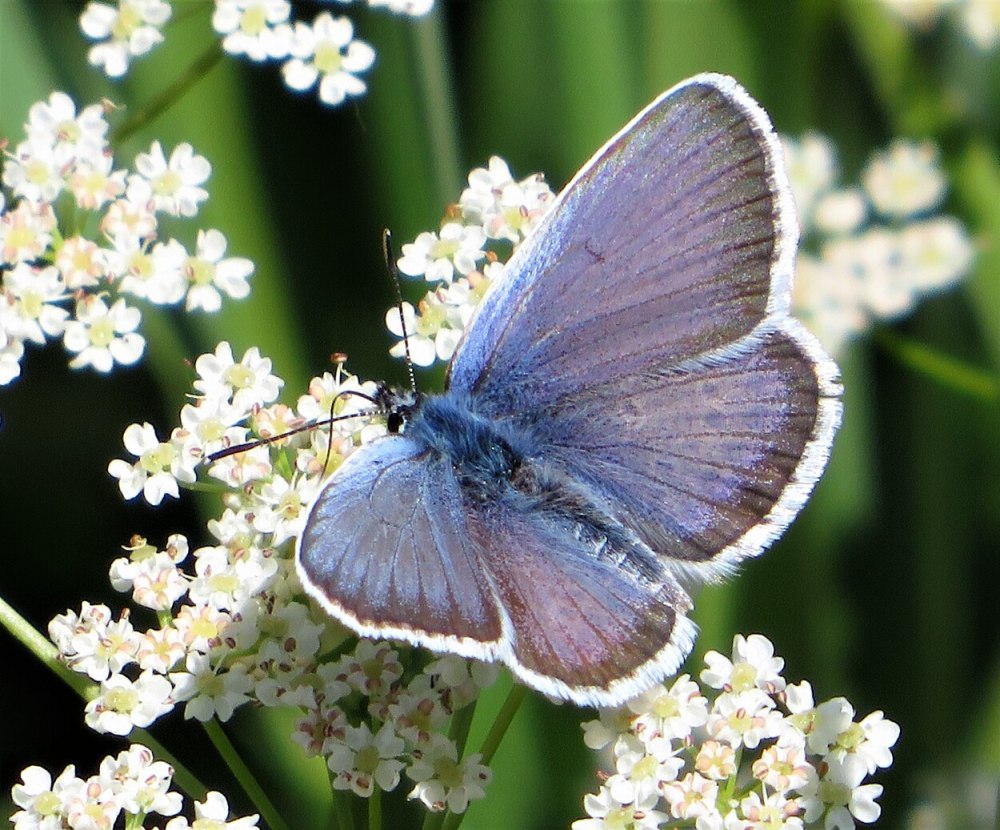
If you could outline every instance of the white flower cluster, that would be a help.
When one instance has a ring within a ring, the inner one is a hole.
[[[992,50],[1000,40],[1000,7],[995,0],[882,0],[883,5],[890,9],[909,25],[923,31],[929,30],[941,18],[947,16],[954,17],[964,33],[978,49],[985,51]]]
[[[60,828],[112,828],[121,815],[125,817],[125,827],[140,827],[146,815],[177,816],[183,805],[182,795],[169,789],[175,772],[169,764],[155,760],[151,750],[139,744],[134,744],[114,757],[103,758],[97,774],[85,779],[77,777],[73,765],[67,766],[54,781],[48,771],[38,765],[23,769],[21,782],[12,787],[12,801],[20,809],[10,817],[15,830],[56,830]],[[228,802],[220,792],[209,792],[204,802],[194,803],[195,823],[179,816],[167,822],[164,830],[190,830],[194,827],[210,827],[229,830],[248,830],[257,826],[257,815],[228,821],[229,811]]]
[[[139,361],[146,344],[138,330],[142,313],[125,299],[132,296],[160,306],[184,302],[187,310],[218,311],[224,294],[238,299],[248,295],[253,264],[245,258],[225,258],[227,240],[219,230],[199,230],[193,255],[177,239],[158,240],[158,214],[192,218],[208,195],[204,187],[212,167],[187,144],[180,144],[167,156],[158,141],[135,158],[135,171],[117,169],[107,141],[108,125],[102,105],[90,105],[79,112],[70,97],[58,91],[31,106],[24,138],[4,160],[2,181],[9,192],[0,192],[0,386],[19,376],[26,343],[42,344],[60,336],[75,368],[90,366],[101,372]],[[100,228],[92,239],[82,230],[86,226]]]
[[[288,0],[215,0],[211,26],[222,39],[222,48],[228,54],[245,56],[254,62],[281,61],[286,85],[299,92],[318,86],[319,99],[329,105],[337,105],[366,91],[366,85],[359,75],[370,69],[375,59],[375,51],[369,44],[354,38],[353,23],[345,16],[335,17],[326,11],[318,13],[311,23],[291,19],[292,5]],[[161,30],[172,15],[172,5],[166,0],[117,0],[116,3],[90,1],[81,15],[80,26],[86,36],[98,42],[89,51],[89,63],[103,69],[108,76],[116,78],[126,74],[131,59],[143,55],[165,39]],[[418,17],[430,12],[434,0],[367,0],[370,7],[383,7],[394,13]],[[342,4],[351,0],[336,0]]]
[[[495,156],[490,159],[488,168],[475,168],[468,176],[469,187],[464,190],[458,202],[447,209],[438,233],[422,232],[413,243],[404,244],[397,265],[403,275],[422,278],[435,286],[420,302],[416,311],[410,303],[404,303],[402,324],[398,309],[390,309],[385,317],[388,328],[396,337],[408,336],[410,356],[414,364],[424,366],[450,359],[467,324],[490,283],[502,271],[503,262],[539,221],[553,201],[554,195],[540,173],[518,181],[513,178],[505,161]],[[389,351],[395,357],[405,356],[405,346],[401,341]]]
[[[950,215],[932,215],[945,196],[947,185],[934,144],[897,139],[885,150],[874,153],[862,173],[860,186],[837,186],[839,172],[833,142],[818,133],[808,133],[797,140],[784,138],[786,159],[799,216],[801,236],[793,288],[793,308],[834,356],[841,351],[846,341],[868,329],[875,321],[895,319],[910,312],[923,295],[953,285],[969,271],[975,252],[963,224]]]
[[[293,736],[309,754],[325,757],[333,786],[368,798],[376,789],[395,790],[404,772],[414,782],[410,795],[432,810],[465,811],[469,801],[483,797],[490,773],[476,754],[464,756],[446,731],[452,714],[477,699],[480,688],[495,681],[496,668],[446,656],[416,670],[391,644],[361,640],[348,652],[351,635],[305,601],[292,562],[292,541],[301,533],[306,508],[328,473],[364,441],[385,430],[363,418],[348,418],[210,461],[209,454],[260,437],[268,438],[322,418],[350,415],[368,407],[375,388],[339,369],[314,379],[294,409],[276,402],[284,382],[272,374],[270,361],[251,348],[238,362],[227,342],[195,361],[197,401],[184,407],[168,441],[160,441],[151,425],[131,425],[125,432],[125,446],[138,458],[133,464],[119,459],[108,465],[126,498],[140,493],[153,505],[196,479],[200,463],[221,485],[226,510],[207,525],[214,542],[191,551],[184,535],[171,536],[162,550],[137,536],[109,570],[113,588],[130,594],[135,604],[156,611],[160,627],[139,631],[126,611],[116,617],[106,606],[88,604],[53,618],[48,631],[64,664],[100,685],[96,695],[86,704],[84,721],[96,731],[122,735],[150,725],[182,703],[186,719],[227,721],[242,704],[296,707],[300,713]]]
[[[763,635],[735,636],[731,658],[709,651],[701,680],[708,693],[685,673],[669,687],[661,684],[618,710],[601,710],[600,719],[584,724],[585,741],[593,750],[611,749],[614,767],[597,794],[585,797],[586,818],[573,823],[574,830],[655,829],[664,824],[708,830],[774,830],[813,827],[852,830],[856,821],[869,824],[879,818],[881,785],[864,783],[865,778],[892,763],[891,748],[899,737],[899,727],[876,712],[855,723],[853,706],[844,698],[835,698],[815,706],[809,682],[789,686],[781,674],[784,663]]]

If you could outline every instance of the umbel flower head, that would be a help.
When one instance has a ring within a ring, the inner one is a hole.
[[[787,684],[782,674],[784,663],[766,637],[736,635],[731,656],[709,651],[699,684],[684,673],[671,684],[658,686],[616,711],[602,711],[600,720],[583,724],[588,746],[612,751],[614,769],[596,794],[587,796],[583,805],[590,818],[574,821],[573,830],[607,830],[614,827],[690,827],[699,830],[756,830],[760,828],[851,828],[878,820],[882,786],[865,780],[892,762],[891,750],[900,735],[899,727],[877,711],[858,721],[851,703],[838,697],[815,706],[810,683]]]
[[[30,107],[22,141],[4,159],[2,180],[7,192],[0,192],[0,386],[19,377],[26,344],[41,345],[59,338],[72,357],[68,365],[108,373],[118,366],[136,364],[144,354],[146,342],[141,332],[142,303],[168,306],[183,303],[187,311],[219,311],[224,298],[247,297],[254,263],[242,257],[226,257],[227,240],[218,229],[196,230],[194,254],[180,240],[159,235],[160,216],[194,218],[209,195],[205,187],[212,165],[185,142],[168,151],[157,141],[135,157],[134,169],[118,167],[107,140],[109,125],[103,105],[90,105],[80,110],[67,94],[57,92]],[[98,229],[91,239],[76,230],[81,226]]]
[[[367,86],[362,77],[375,64],[376,52],[366,41],[355,38],[353,22],[346,16],[320,11],[310,20],[292,18],[296,8],[287,0],[215,0],[211,23],[225,53],[258,62],[280,62],[283,79],[290,89],[304,92],[317,86],[319,100],[333,107],[366,92]],[[88,52],[88,61],[111,78],[118,79],[128,72],[133,61],[140,58],[165,41],[164,27],[172,16],[176,0],[118,0],[109,3],[92,0],[80,15],[80,29],[86,37],[95,42]],[[368,0],[369,6],[405,16],[420,17],[431,11],[433,0]]]

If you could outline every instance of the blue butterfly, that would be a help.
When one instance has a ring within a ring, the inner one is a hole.
[[[484,297],[449,366],[446,391],[439,396],[379,390],[390,433],[358,449],[333,475],[311,507],[295,562],[306,591],[339,621],[364,636],[404,640],[430,649],[506,664],[521,681],[543,693],[584,705],[618,705],[675,672],[694,644],[695,626],[686,616],[693,603],[681,585],[717,580],[773,542],[799,511],[824,468],[841,413],[838,368],[788,311],[798,229],[779,142],[763,109],[730,77],[705,73],[681,83],[652,102],[594,155],[569,183]]]

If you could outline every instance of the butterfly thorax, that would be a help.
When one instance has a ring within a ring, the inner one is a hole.
[[[440,395],[416,396],[411,403],[399,402],[389,416],[391,420],[401,419],[400,432],[432,454],[449,461],[465,491],[486,498],[493,497],[514,478],[524,459],[524,452],[517,447],[526,441],[505,421],[498,421],[475,411],[468,396],[452,391]]]

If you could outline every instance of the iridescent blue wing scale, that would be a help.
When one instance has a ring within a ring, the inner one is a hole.
[[[823,469],[840,416],[838,371],[812,336],[788,315],[797,229],[779,143],[764,112],[731,78],[703,74],[662,95],[602,148],[560,195],[555,206],[515,254],[497,284],[487,293],[450,366],[450,388],[470,392],[486,416],[515,422],[533,434],[538,453],[588,482],[608,501],[607,507],[680,575],[705,577],[726,573],[738,560],[757,554],[785,528],[802,505]]]
[[[306,589],[331,615],[361,634],[376,637],[392,637],[480,659],[495,659],[501,632],[501,618],[477,548],[471,543],[460,488],[449,464],[428,457],[426,452],[403,436],[386,436],[359,449],[345,462],[311,508],[310,517],[300,541],[297,562]]]

